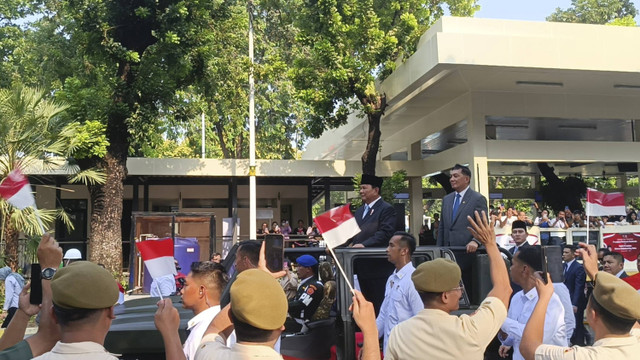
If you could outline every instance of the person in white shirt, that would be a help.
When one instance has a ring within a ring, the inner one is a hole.
[[[554,291],[559,298],[563,306],[564,311],[565,331],[568,343],[570,343],[570,339],[572,336],[576,326],[576,319],[574,315],[573,308],[569,291],[566,285],[561,282],[553,283]]]
[[[176,292],[176,287],[175,278],[173,274],[169,274],[156,278],[154,278],[150,286],[150,297],[166,297],[171,295]]]
[[[530,246],[519,250],[514,256],[510,272],[513,281],[524,289],[515,294],[511,300],[507,317],[497,336],[502,343],[499,349],[500,357],[506,357],[509,350],[513,347],[513,360],[525,360],[519,350],[524,328],[538,300],[538,295],[535,285],[534,272],[542,270],[541,251],[540,246]],[[565,329],[564,308],[558,296],[554,294],[548,307],[545,319],[544,336],[543,343],[561,346],[568,346]]]
[[[185,284],[182,290],[182,296],[183,308],[192,310],[195,316],[189,320],[187,327],[189,334],[183,346],[184,353],[187,360],[195,359],[195,355],[197,351],[205,331],[213,319],[220,312],[220,296],[229,279],[223,266],[217,263],[207,261],[205,262],[194,262],[191,266],[190,273],[187,275]]]
[[[383,338],[383,350],[386,355],[386,346],[392,329],[399,323],[414,316],[424,308],[423,303],[412,281],[411,276],[415,270],[411,261],[411,257],[416,247],[416,240],[412,235],[405,232],[396,232],[390,240],[386,250],[389,262],[395,265],[395,270],[388,278],[385,289],[385,296],[376,321],[379,336]]]
[[[24,278],[19,274],[15,272],[8,266],[7,266],[0,269],[0,281],[4,281],[5,289],[5,296],[3,310],[7,312],[7,316],[2,324],[2,328],[6,328],[9,324],[18,307],[19,294],[20,294],[24,286],[25,282]]]
[[[556,218],[549,223],[549,227],[554,228],[562,229],[566,230],[569,226],[565,217],[565,211],[559,211]],[[548,245],[562,245],[565,239],[566,233],[565,231],[556,231],[550,233],[550,241]]]

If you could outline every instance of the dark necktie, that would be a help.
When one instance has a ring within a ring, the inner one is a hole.
[[[457,193],[455,199],[453,206],[452,217],[452,221],[455,220],[456,215],[460,204],[460,199],[461,197],[459,193]]]
[[[563,275],[565,275],[567,271],[568,267],[568,265],[569,264],[565,263],[563,265],[564,270],[563,271]]]

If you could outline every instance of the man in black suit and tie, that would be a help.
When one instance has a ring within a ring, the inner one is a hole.
[[[394,207],[383,200],[380,195],[383,179],[373,175],[363,174],[360,187],[360,195],[363,202],[363,205],[357,209],[354,216],[361,230],[362,231],[351,239],[350,247],[386,247],[395,230],[396,220],[396,213]]]
[[[572,245],[565,245],[563,249],[564,283],[567,287],[569,291],[574,314],[575,314],[576,326],[571,341],[572,345],[586,346],[585,338],[586,332],[583,321],[584,315],[584,311],[586,306],[585,289],[586,275],[583,265],[577,262],[575,258],[575,250]]]
[[[446,195],[443,199],[440,223],[438,228],[437,245],[447,247],[451,246],[458,247],[465,247],[467,251],[455,251],[456,260],[462,271],[462,279],[469,295],[473,296],[471,274],[471,266],[474,257],[468,254],[474,254],[480,244],[479,240],[475,240],[467,228],[469,224],[467,216],[475,217],[474,212],[476,211],[480,214],[487,213],[487,202],[485,197],[470,188],[471,172],[468,167],[459,164],[455,164],[450,173],[450,183],[454,191]]]
[[[387,247],[396,229],[396,213],[394,207],[383,200],[380,195],[383,179],[374,175],[362,174],[360,193],[363,205],[357,209],[354,215],[361,231],[351,239],[348,246],[353,248],[376,247]],[[373,303],[377,314],[384,299],[386,280],[393,271],[395,267],[385,259],[368,259],[364,260],[357,260],[354,264],[354,271],[358,277],[361,290],[365,297]]]

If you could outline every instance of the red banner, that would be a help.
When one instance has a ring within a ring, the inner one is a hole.
[[[618,252],[623,255],[626,260],[635,262],[640,251],[640,233],[605,233],[603,236],[603,240],[606,245],[611,248],[612,251]]]

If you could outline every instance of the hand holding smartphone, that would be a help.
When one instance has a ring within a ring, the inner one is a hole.
[[[543,272],[542,270],[542,276],[543,282],[547,283],[547,272],[551,275],[552,282],[557,283],[564,281],[564,271],[562,259],[562,248],[559,246],[542,246],[541,251]]]
[[[284,262],[284,238],[282,234],[267,234],[265,237],[265,251],[266,265],[268,270],[274,273],[278,272],[283,270]]]
[[[30,300],[30,304],[39,305],[42,303],[42,289],[41,272],[41,268],[40,264],[31,264]]]

